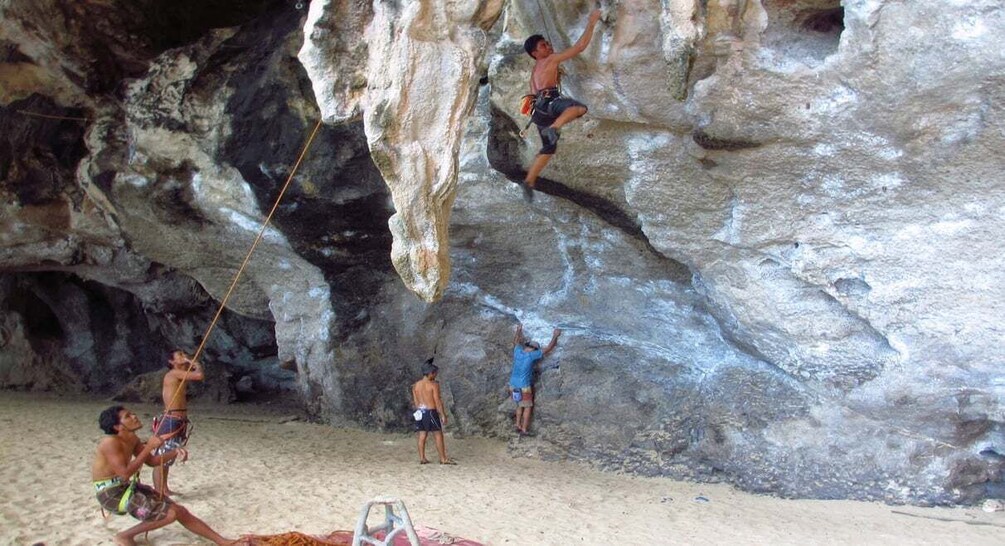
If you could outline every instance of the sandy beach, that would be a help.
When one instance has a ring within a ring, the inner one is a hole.
[[[544,462],[511,455],[504,440],[448,437],[448,450],[459,466],[418,465],[413,436],[340,429],[285,418],[291,413],[262,406],[194,407],[190,462],[173,467],[170,485],[181,493],[176,499],[226,536],[297,531],[318,534],[353,528],[361,503],[378,496],[402,497],[415,523],[492,545],[725,544],[1005,544],[1005,513],[983,513],[979,508],[920,508],[847,501],[786,500],[740,492],[724,485],[706,485],[599,472],[583,464]],[[0,397],[0,545],[112,545],[111,534],[134,524],[128,516],[103,519],[92,493],[89,471],[95,445],[102,434],[96,424],[97,414],[110,403],[99,400],[75,400],[5,392]],[[149,545],[206,544],[176,524],[149,534]],[[147,426],[158,408],[147,405],[131,405]],[[148,468],[142,480],[151,481]]]

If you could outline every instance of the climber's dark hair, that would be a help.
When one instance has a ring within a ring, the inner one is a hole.
[[[526,52],[533,58],[533,52],[537,47],[540,42],[546,40],[543,36],[539,34],[535,34],[526,39],[524,46]]]

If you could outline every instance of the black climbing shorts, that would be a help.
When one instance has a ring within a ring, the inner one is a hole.
[[[537,127],[542,141],[543,146],[539,151],[540,154],[550,155],[555,153],[557,149],[557,138],[553,139],[548,138],[540,132],[549,126],[564,112],[571,107],[578,106],[587,108],[585,104],[570,98],[557,95],[550,97],[545,95],[536,100],[532,120]]]

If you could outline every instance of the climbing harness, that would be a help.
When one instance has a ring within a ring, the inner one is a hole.
[[[185,416],[180,419],[174,414],[178,410],[170,410],[153,417],[151,425],[151,432],[166,441],[180,434],[183,435],[183,445],[187,442],[192,430],[194,430],[194,424]],[[159,434],[161,430],[161,425],[165,423],[169,418],[181,423],[181,424],[172,430],[163,434]]]
[[[130,478],[129,485],[120,500],[114,513],[118,515],[127,515],[129,503],[135,492],[136,486],[139,482],[139,474],[138,472]],[[96,494],[108,489],[122,484],[122,479],[116,476],[109,479],[93,482]],[[108,518],[103,505],[101,511],[104,518]]]
[[[530,117],[520,134],[524,139],[526,136],[526,132],[529,127],[534,121],[535,114],[539,112],[543,116],[554,118],[550,111],[550,106],[551,101],[561,97],[560,82],[558,86],[541,89],[535,94],[524,95],[521,102],[521,112]]]
[[[522,115],[528,116],[532,115],[534,108],[534,104],[535,94],[527,94],[522,96],[520,104],[520,111]]]
[[[528,94],[521,97],[520,106],[520,111],[522,115],[530,116],[528,120],[519,134],[521,138],[526,138],[528,129],[533,122],[533,116],[536,109],[537,101],[537,94]],[[550,44],[554,44],[543,9],[539,0],[536,0],[537,4],[540,20],[544,24],[545,30],[545,36]]]

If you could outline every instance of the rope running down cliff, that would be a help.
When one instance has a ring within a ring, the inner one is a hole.
[[[79,121],[88,122],[92,119],[83,117],[63,116],[51,115],[45,114],[24,110],[16,110],[17,113],[28,116],[54,120],[60,120]]]
[[[175,391],[167,407],[172,407],[185,386],[188,378],[188,372],[192,371],[194,364],[202,354],[207,342],[231,296],[246,268],[253,254],[263,237],[265,232],[294,177],[322,124],[322,120],[319,119],[305,144],[286,181],[280,191],[271,209],[246,255],[238,271],[234,277],[211,322],[207,328],[197,349],[190,360],[184,376]],[[16,111],[24,115],[50,119],[80,121],[91,121],[87,118],[50,115],[21,110]]]
[[[186,372],[190,372],[203,351],[211,333],[214,329],[239,280],[246,268],[253,253],[259,244],[281,201],[285,194],[322,124],[320,119],[311,133],[289,175],[259,231],[245,258],[221,302],[196,351],[192,357]],[[16,111],[24,115],[48,119],[82,121],[90,121],[90,118],[50,115],[22,110]],[[172,406],[183,388],[187,379],[187,375],[182,380],[175,392],[168,407]]]
[[[266,230],[276,211],[322,124],[321,120],[319,119],[303,148],[286,181],[278,195],[269,213],[263,223],[245,258],[221,302],[197,349],[190,360],[185,376],[179,384],[170,402],[166,407],[172,407],[178,396],[183,389],[187,380],[187,373],[191,371],[203,351],[211,333],[214,329],[238,282],[250,261],[252,255],[262,239]]]
[[[205,346],[236,286],[261,240],[271,220],[294,177],[322,124],[322,120],[319,119],[303,148],[286,181],[280,191],[269,213],[263,223],[259,231],[238,271],[234,277],[199,345],[189,362],[186,372],[166,407],[172,407],[185,387],[188,376],[203,351]],[[163,461],[158,467],[163,468]],[[164,492],[160,491],[162,497]]]

